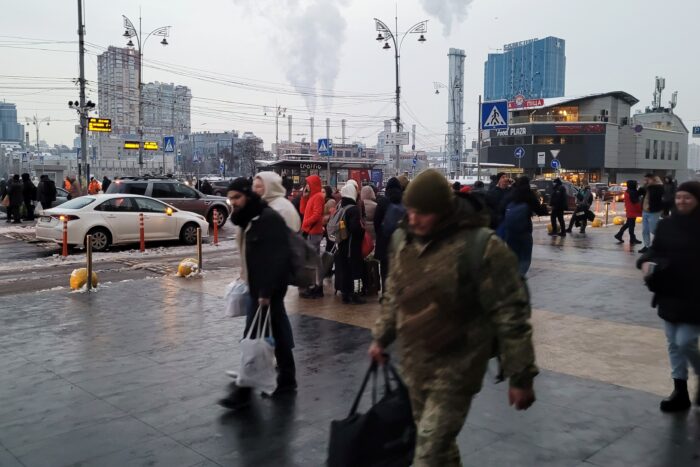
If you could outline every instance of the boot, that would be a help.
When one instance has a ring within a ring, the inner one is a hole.
[[[622,237],[622,233],[620,232],[613,237],[619,242],[617,243],[624,243],[624,241]]]
[[[674,389],[669,397],[661,401],[660,406],[660,410],[667,413],[684,411],[690,408],[691,404],[687,388],[687,380],[673,379],[674,385]]]
[[[353,304],[359,305],[364,304],[366,304],[366,300],[360,296],[356,293],[354,293],[349,296],[350,303]]]
[[[247,407],[251,405],[252,392],[251,388],[245,388],[237,387],[231,394],[225,398],[218,401],[219,405],[233,411],[240,410]]]
[[[313,289],[313,293],[316,298],[323,298],[324,296],[324,292],[323,287],[322,285],[318,285]]]
[[[636,245],[644,243],[643,242],[639,240],[635,237],[632,237],[630,240],[630,244],[632,245]]]
[[[316,290],[316,286],[312,286],[301,292],[299,294],[300,297],[306,299],[314,299],[318,297]]]

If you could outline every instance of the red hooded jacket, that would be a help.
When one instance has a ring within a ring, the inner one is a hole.
[[[322,189],[320,176],[312,175],[306,178],[306,182],[309,187],[310,191],[308,198],[304,204],[302,231],[310,235],[321,235],[323,232],[323,218],[325,202],[325,195]]]
[[[642,217],[642,205],[640,200],[636,203],[632,203],[630,195],[627,191],[624,194],[624,201],[626,213],[626,218],[633,218]]]

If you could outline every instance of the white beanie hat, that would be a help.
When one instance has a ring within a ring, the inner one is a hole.
[[[350,183],[346,183],[344,187],[341,190],[341,196],[344,198],[349,198],[356,201],[357,199],[357,189],[355,185],[355,184]]]

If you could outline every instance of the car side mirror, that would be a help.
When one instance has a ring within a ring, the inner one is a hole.
[[[166,213],[168,216],[172,216],[173,212],[173,209],[169,207],[167,208],[166,209]]]

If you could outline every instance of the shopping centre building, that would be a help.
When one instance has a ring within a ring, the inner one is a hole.
[[[631,108],[640,101],[626,92],[618,91],[577,97],[566,97],[543,99],[517,99],[509,103],[509,128],[504,130],[491,130],[485,137],[482,152],[482,162],[514,165],[522,168],[526,175],[547,177],[560,176],[576,183],[593,182],[619,183],[629,179],[641,179],[645,173],[653,172],[661,176],[670,175],[676,177],[688,172],[688,130],[681,119],[669,108],[658,105],[636,114],[631,115]]]

